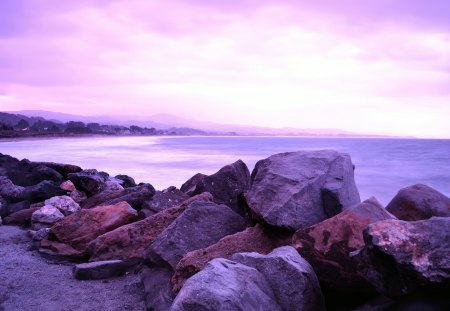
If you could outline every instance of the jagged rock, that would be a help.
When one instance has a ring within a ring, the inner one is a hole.
[[[70,192],[72,192],[76,190],[75,185],[69,180],[67,180],[62,183],[61,182],[60,188],[63,190]]]
[[[325,310],[325,305],[324,300],[317,277],[312,267],[306,260],[302,258],[294,248],[290,246],[284,246],[276,249],[267,255],[263,255],[256,253],[238,253],[232,256],[231,260],[254,268],[264,275],[272,289],[277,302],[281,309],[286,311],[303,310]]]
[[[354,294],[360,292],[369,292],[373,291],[372,287],[368,284],[366,280],[358,275],[357,270],[358,263],[357,258],[350,256],[350,253],[363,248],[364,244],[363,231],[369,224],[388,219],[394,219],[395,217],[388,213],[374,197],[345,210],[339,214],[320,223],[305,229],[298,230],[294,235],[292,239],[292,244],[305,259],[313,266],[322,286],[329,290],[350,293]]]
[[[77,190],[75,190],[70,193],[70,196],[76,203],[81,204],[88,199],[85,193]]]
[[[92,196],[99,193],[104,190],[106,181],[109,176],[105,173],[99,172],[93,168],[88,170],[84,170],[80,172],[68,174],[68,179],[72,181],[76,187],[78,189],[84,192],[89,196]]]
[[[266,278],[259,272],[255,269],[226,259],[218,258],[209,262],[203,270],[189,279],[176,297],[170,311],[193,310],[202,310],[207,311],[224,310],[231,311],[248,310],[271,311],[282,311],[281,307],[277,304],[275,296]]]
[[[122,181],[121,185],[123,186],[121,187],[128,188],[135,187],[136,185],[135,180],[131,177],[127,175],[118,175],[114,177]]]
[[[430,187],[422,184],[418,184],[401,189],[387,206],[386,209],[391,213],[395,215],[398,219],[410,221],[429,219],[433,216],[444,217],[450,217],[450,199],[441,193]]]
[[[354,181],[353,166],[349,155],[330,150],[323,150],[319,151],[305,151],[276,154],[266,159],[258,161],[251,175],[252,185],[246,196],[247,204],[259,220],[276,227],[289,230],[296,230],[308,227],[335,215],[344,209],[360,202],[359,194]]]
[[[145,302],[147,310],[160,311],[165,311],[169,310],[172,304],[174,298],[172,292],[171,281],[171,277],[172,273],[169,269],[163,268],[152,268],[144,267],[140,274],[141,282],[144,287],[145,298]]]
[[[239,214],[244,215],[245,211],[239,201],[241,195],[250,188],[250,173],[246,165],[243,161],[239,160],[234,163],[224,167],[214,174],[209,176],[201,174],[197,174],[187,181],[181,186],[181,191],[191,196],[204,192],[210,192],[213,196],[216,203],[227,205]]]
[[[144,202],[151,199],[155,195],[155,190],[153,186],[149,184],[143,184],[132,188],[128,188],[117,191],[105,191],[95,195],[83,202],[82,207],[84,209],[88,209],[96,206],[103,205],[110,205],[115,204],[119,202],[124,201],[128,202],[131,206],[137,210],[140,210]]]
[[[73,267],[73,275],[75,279],[82,280],[93,280],[104,279],[121,276],[125,274],[127,269],[127,265],[123,261],[119,260],[111,260],[107,261],[102,261],[86,263],[78,264]]]
[[[90,260],[94,261],[114,259],[143,259],[145,248],[158,237],[160,233],[172,223],[180,214],[184,212],[189,205],[194,202],[212,202],[212,195],[208,193],[203,193],[187,200],[178,206],[163,211],[143,220],[122,226],[116,229],[101,235],[91,242],[88,247],[90,255]]]
[[[38,210],[40,209],[40,207],[36,207],[34,208],[30,208],[18,211],[18,212],[11,214],[4,219],[5,224],[22,226],[26,226],[30,225],[31,218],[33,213]]]
[[[120,202],[116,204],[108,206],[101,206],[91,209],[83,209],[66,217],[57,223],[52,227],[52,231],[47,238],[42,241],[41,247],[51,250],[57,254],[70,256],[83,257],[87,255],[87,247],[88,243],[103,234],[131,222],[135,220],[137,216],[137,212],[126,202]]]
[[[37,164],[43,165],[48,167],[56,171],[61,174],[64,178],[67,178],[69,173],[77,173],[82,171],[82,168],[78,166],[69,164],[65,164],[50,162],[37,162]]]
[[[367,278],[380,293],[393,297],[419,293],[428,290],[432,292],[447,291],[450,285],[450,217],[433,217],[427,220],[416,221],[386,220],[372,224],[363,232],[366,246],[359,256],[367,256],[370,260],[370,265],[358,267],[361,275]]]
[[[156,191],[155,195],[153,196],[151,200],[145,201],[142,205],[142,209],[140,212],[141,217],[145,218],[155,214],[163,210],[176,206],[190,197],[176,188],[171,188],[161,191]]]
[[[52,206],[56,208],[62,212],[65,216],[67,216],[79,210],[80,210],[80,206],[71,198],[68,196],[58,196],[45,200],[45,205],[48,206]]]
[[[227,206],[208,202],[194,202],[153,241],[148,247],[145,252],[145,258],[147,262],[157,266],[170,266],[173,270],[181,258],[187,253],[194,250],[206,247],[215,243],[225,236],[244,230],[246,226],[245,220]]]
[[[263,254],[267,254],[277,247],[290,244],[290,240],[292,235],[281,232],[276,232],[267,228],[264,228],[258,224],[254,227],[250,227],[243,231],[224,237],[216,243],[210,246],[187,253],[178,263],[172,279],[173,288],[174,292],[178,292],[188,278],[198,272],[210,261],[215,258],[222,258],[229,259],[234,254],[240,252],[255,252]]]
[[[0,176],[0,194],[6,201],[11,202],[17,202],[22,201],[27,198],[26,197],[25,192],[25,188],[21,186],[16,186],[8,177],[4,176]]]
[[[35,222],[47,224],[53,224],[60,220],[60,219],[64,218],[64,215],[56,208],[52,206],[45,206],[34,212],[33,213],[31,217],[31,221],[34,223]]]

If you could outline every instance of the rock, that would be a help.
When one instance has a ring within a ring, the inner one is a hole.
[[[267,254],[277,247],[290,244],[291,234],[287,234],[279,232],[275,232],[258,224],[254,227],[247,228],[246,230],[224,237],[216,243],[210,246],[187,253],[178,263],[172,279],[173,288],[174,292],[178,292],[188,278],[201,270],[211,259],[220,258],[230,259],[233,254],[240,252],[255,252],[263,254]]]
[[[45,206],[32,213],[31,221],[34,222],[49,224],[53,224],[60,220],[60,219],[64,218],[64,215],[56,208],[52,206]]]
[[[30,202],[27,200],[25,200],[20,202],[8,204],[6,207],[6,215],[8,215],[30,208]]]
[[[1,215],[0,218],[0,225],[4,224],[3,223]]]
[[[208,202],[194,202],[153,241],[145,251],[145,258],[147,263],[159,266],[170,266],[173,270],[181,258],[187,253],[194,250],[206,247],[215,243],[225,236],[244,230],[246,226],[245,220],[227,206]]]
[[[323,296],[316,276],[313,269],[307,261],[301,257],[293,247],[289,246],[284,246],[276,249],[267,255],[263,255],[256,253],[238,253],[232,256],[231,260],[254,268],[264,275],[272,289],[277,302],[281,309],[286,311],[303,310],[325,310],[325,305]]]
[[[37,162],[37,164],[44,165],[56,171],[61,174],[64,178],[67,178],[69,173],[77,173],[82,171],[82,168],[78,166],[69,164],[65,164],[50,162]]]
[[[422,184],[418,184],[401,189],[388,205],[386,208],[389,212],[395,215],[398,219],[410,221],[429,219],[434,216],[443,217],[450,217],[450,199],[441,193],[430,187]]]
[[[87,197],[85,193],[77,190],[75,190],[70,193],[70,197],[77,203],[80,205],[80,204],[85,203],[83,202],[87,200]]]
[[[363,278],[358,275],[357,270],[358,263],[357,258],[350,256],[350,253],[363,248],[364,244],[363,231],[369,224],[388,219],[396,218],[386,211],[374,197],[345,210],[339,214],[320,223],[305,229],[298,230],[294,235],[292,239],[292,244],[297,250],[314,268],[323,288],[336,291],[350,293],[372,292],[373,290],[369,283]]]
[[[4,176],[0,176],[0,195],[8,202],[16,202],[23,201],[26,197],[24,191],[25,193],[25,188],[21,186],[16,186],[8,177]]]
[[[102,261],[86,263],[78,264],[73,267],[73,275],[75,279],[82,280],[95,280],[104,279],[121,276],[125,274],[127,269],[127,265],[123,261],[119,260],[112,260],[108,261]]]
[[[67,216],[79,210],[80,210],[80,206],[71,198],[68,196],[58,196],[45,200],[45,205],[48,206],[52,206],[56,208],[62,212],[65,216]]]
[[[226,259],[218,258],[209,262],[203,270],[189,279],[176,297],[170,311],[193,310],[202,310],[206,311],[225,310],[229,311],[248,310],[270,311],[283,310],[277,303],[273,292],[266,278],[259,272],[255,269]]]
[[[246,196],[247,204],[258,220],[262,221],[272,226],[288,230],[296,230],[308,227],[335,215],[344,209],[360,202],[359,194],[354,181],[353,166],[349,155],[330,150],[322,150],[320,151],[305,151],[276,154],[266,159],[258,161],[252,173],[252,185]]]
[[[90,255],[90,260],[96,261],[100,260],[119,259],[125,260],[128,259],[143,259],[145,248],[158,237],[160,233],[170,225],[179,215],[183,213],[190,204],[194,202],[212,202],[212,196],[208,193],[203,193],[187,200],[178,206],[163,211],[143,220],[122,226],[116,229],[101,235],[91,242],[88,247]]]
[[[243,161],[239,160],[234,163],[224,167],[214,174],[209,176],[201,174],[195,175],[181,186],[181,191],[191,196],[197,194],[204,192],[210,192],[213,196],[217,204],[223,204],[228,206],[238,213],[244,215],[245,211],[239,201],[241,195],[250,188],[250,173],[246,165]]]
[[[55,182],[46,180],[32,186],[26,187],[24,192],[27,200],[33,203],[43,201],[52,197],[61,195],[65,195],[65,191],[59,188],[59,182]]]
[[[371,262],[368,266],[359,267],[362,276],[365,276],[380,293],[393,297],[408,295],[414,295],[428,289],[434,292],[441,290],[448,293],[448,289],[450,285],[450,217],[433,217],[427,220],[416,221],[386,220],[371,224],[364,232],[366,247],[360,256],[368,256]]]
[[[96,169],[90,169],[88,170],[84,170],[80,172],[76,173],[72,173],[68,174],[68,179],[72,181],[76,188],[84,192],[89,196],[92,196],[101,192],[105,187],[105,183],[107,179],[107,175],[99,173]]]
[[[152,268],[144,267],[140,274],[141,282],[144,287],[145,298],[145,302],[147,310],[160,311],[164,311],[169,310],[171,306],[173,301],[173,297],[171,283],[171,276],[172,274],[170,270],[165,268]]]
[[[32,239],[36,241],[40,241],[47,237],[51,230],[50,228],[43,228],[39,230],[34,232],[33,236],[32,234]]]
[[[161,211],[178,205],[189,198],[189,196],[179,190],[175,188],[170,189],[172,190],[162,191],[156,191],[155,195],[153,196],[151,200],[145,201],[142,205],[142,210],[140,211],[140,215],[145,215],[142,218],[148,217],[157,213]]]
[[[63,190],[70,192],[72,192],[76,190],[75,185],[69,180],[67,180],[62,183],[61,182],[60,188]]]
[[[155,190],[153,186],[149,184],[143,184],[132,188],[128,188],[117,191],[105,191],[93,196],[87,200],[82,203],[82,208],[86,209],[101,205],[112,205],[122,201],[127,201],[135,210],[140,210],[144,202],[149,200],[155,195]]]
[[[103,191],[113,192],[116,191],[120,191],[124,189],[125,188],[121,186],[121,180],[109,177],[105,182],[104,189]]]
[[[4,219],[5,224],[21,226],[29,226],[31,220],[32,214],[41,208],[37,207],[35,208],[30,208],[18,211],[18,212],[11,214]]]
[[[135,181],[132,177],[125,175],[118,175],[114,177],[122,181],[122,183],[121,184],[123,188],[128,188],[135,187],[136,185]]]
[[[41,247],[49,249],[60,255],[70,254],[69,256],[85,257],[88,254],[86,249],[89,242],[101,235],[131,222],[135,220],[137,216],[137,212],[126,202],[122,202],[109,206],[101,206],[91,209],[83,209],[66,217],[57,223],[52,228],[52,230],[47,239],[42,240]]]

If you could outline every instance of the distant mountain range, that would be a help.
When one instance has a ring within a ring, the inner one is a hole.
[[[287,127],[281,128],[274,128],[254,126],[224,124],[194,120],[184,118],[168,114],[156,114],[148,117],[144,116],[123,117],[113,116],[85,116],[39,110],[23,110],[21,111],[8,111],[8,113],[18,114],[30,117],[39,117],[58,122],[78,121],[85,122],[95,122],[104,124],[128,126],[135,125],[145,127],[150,127],[163,130],[171,130],[176,129],[178,133],[189,135],[202,135],[206,134],[213,135],[256,135],[279,136],[306,136],[329,137],[392,137],[388,136],[356,133],[337,129],[304,129]]]

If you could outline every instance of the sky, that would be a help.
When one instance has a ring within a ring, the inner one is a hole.
[[[238,0],[126,0],[84,0],[72,1],[50,0],[0,0],[0,111],[45,110],[83,115],[150,116],[156,114],[173,114],[184,118],[231,124],[305,128],[333,128],[362,133],[441,138],[450,138],[450,6],[447,0]]]

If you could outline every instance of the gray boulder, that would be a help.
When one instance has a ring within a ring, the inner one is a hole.
[[[360,202],[359,194],[354,181],[354,168],[349,155],[330,150],[323,150],[319,151],[305,151],[276,154],[266,159],[258,161],[251,175],[252,185],[246,196],[247,203],[257,219],[273,226],[289,230],[296,230],[311,226],[337,214],[344,209]]]
[[[450,198],[449,198],[431,187],[421,184],[418,184],[401,189],[387,206],[386,209],[398,218],[402,220],[412,221],[428,219],[434,216],[441,217],[450,217]]]
[[[152,265],[161,266],[169,266],[174,270],[180,259],[187,253],[191,251],[209,246],[217,242],[222,238],[245,229],[246,223],[243,218],[228,207],[224,205],[220,205],[210,202],[194,202],[151,243],[147,248],[145,252],[145,260]]]
[[[144,286],[145,302],[147,310],[160,311],[164,311],[169,310],[172,304],[174,298],[172,292],[171,280],[172,274],[171,270],[164,268],[149,268],[144,266],[143,270],[140,273],[141,282]]]
[[[25,192],[25,188],[21,186],[16,186],[8,177],[4,176],[0,176],[0,194],[5,201],[10,202],[16,202],[23,201],[26,197]]]
[[[105,173],[99,172],[94,169],[87,169],[89,170],[84,170],[80,172],[68,174],[68,179],[73,182],[77,189],[83,191],[89,196],[95,195],[95,194],[99,193],[105,189],[105,183],[109,176]]]
[[[127,265],[123,261],[119,260],[111,260],[107,261],[103,261],[84,263],[73,266],[73,274],[74,278],[81,280],[90,280],[105,279],[124,275],[127,269]]]
[[[256,269],[265,277],[272,289],[277,302],[281,309],[286,311],[303,310],[325,310],[325,305],[319,282],[312,268],[308,262],[302,258],[294,248],[290,246],[284,246],[276,249],[267,255],[263,255],[256,253],[238,253],[232,256],[231,260]]]
[[[187,281],[175,299],[170,311],[190,310],[213,311],[219,310],[236,311],[250,310],[269,311],[280,311],[283,309],[277,304],[275,296],[269,284],[264,276],[255,269],[226,259],[218,258],[209,262],[204,269],[189,279]]]
[[[56,207],[50,206],[45,206],[32,213],[31,219],[32,223],[39,222],[37,223],[52,224],[65,217],[64,216]]]
[[[71,197],[67,196],[58,196],[45,200],[45,205],[48,206],[52,206],[56,208],[61,211],[64,215],[65,216],[69,215],[80,210],[80,207]]]
[[[180,190],[191,196],[204,192],[209,192],[213,195],[215,203],[227,205],[239,214],[244,215],[245,211],[240,203],[240,196],[250,188],[250,173],[246,165],[241,159],[222,168],[214,174],[209,176],[201,174],[197,174],[187,181],[181,186]]]
[[[127,175],[116,175],[115,178],[121,181],[121,184],[123,188],[128,188],[137,186],[136,185],[135,180],[131,177]]]
[[[188,195],[179,190],[174,187],[169,188],[162,191],[156,191],[155,195],[150,200],[146,201],[142,204],[142,209],[140,213],[141,218],[145,218],[153,215],[161,211],[178,205],[189,198]]]

